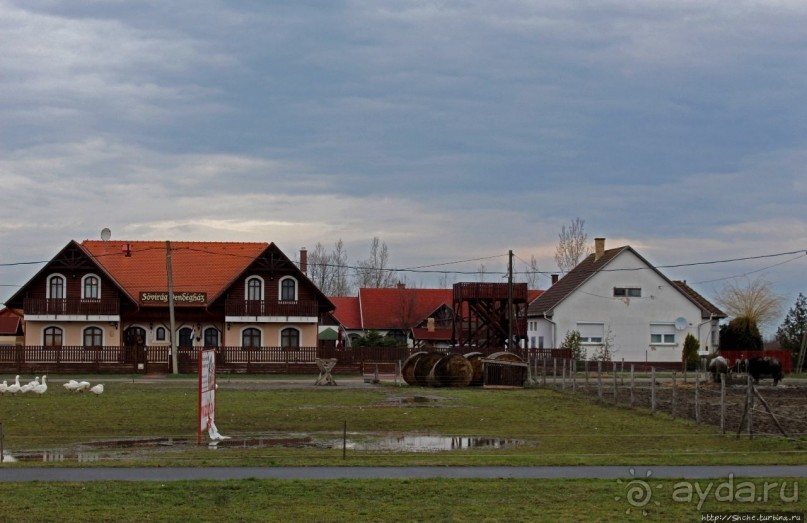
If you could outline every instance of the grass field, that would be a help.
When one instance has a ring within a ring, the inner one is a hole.
[[[103,396],[71,394],[55,382],[45,396],[0,397],[5,450],[13,454],[62,450],[66,461],[5,463],[2,468],[18,466],[120,466],[445,465],[626,465],[695,464],[807,464],[804,440],[722,437],[716,429],[663,415],[602,404],[587,397],[543,389],[497,390],[469,389],[427,389],[386,385],[375,387],[325,387],[293,386],[245,378],[220,381],[217,406],[218,430],[245,444],[240,447],[211,448],[195,445],[197,396],[194,381],[170,379],[152,383],[140,381],[108,381]],[[701,511],[806,511],[806,486],[782,477],[768,480],[789,485],[787,501],[776,495],[752,503],[720,502],[710,495],[699,508],[698,498],[674,499],[676,480],[652,480],[653,500],[640,507],[628,504],[628,480],[385,480],[285,481],[265,480],[173,482],[0,483],[0,518],[4,521],[41,520],[120,521],[597,521],[700,521]],[[480,436],[518,440],[521,444],[512,447],[428,452],[404,452],[348,449],[344,460],[341,449],[312,445],[252,445],[259,438],[293,441],[339,440],[346,423],[350,440],[357,442],[391,434],[462,436]],[[177,442],[142,448],[118,443],[151,438]],[[81,449],[100,458],[90,463],[69,460],[71,449]],[[765,479],[752,482],[763,493]]]

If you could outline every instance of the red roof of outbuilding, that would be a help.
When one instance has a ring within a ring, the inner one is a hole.
[[[21,324],[21,318],[14,316],[2,316],[0,319],[0,335],[7,335],[14,336],[22,333]]]
[[[423,289],[399,287],[392,288],[363,288],[358,291],[363,323],[362,329],[392,329],[411,328],[425,319],[442,305],[452,306],[453,294],[452,289]]]
[[[335,307],[335,309],[332,313],[333,316],[344,328],[353,330],[357,329],[361,329],[361,317],[359,307],[359,301],[358,297],[328,297]]]

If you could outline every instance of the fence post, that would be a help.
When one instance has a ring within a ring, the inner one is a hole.
[[[656,407],[656,380],[655,367],[651,367],[651,412],[655,413]]]
[[[726,373],[720,373],[721,386],[720,393],[720,426],[721,434],[725,434],[725,404],[726,382]]]
[[[676,411],[677,389],[677,385],[676,376],[677,374],[674,370],[672,373],[672,397],[671,406],[672,418],[675,419],[676,415]]]
[[[597,364],[598,378],[598,395],[599,399],[602,399],[603,395],[602,380],[602,360],[598,360]]]
[[[634,408],[635,402],[634,390],[635,380],[635,373],[634,364],[631,364],[630,373],[630,406]]]
[[[557,370],[557,358],[553,358],[553,371],[552,380],[553,386],[556,386]]]
[[[699,384],[700,380],[699,378],[699,374],[696,374],[695,383],[695,416],[696,424],[700,424],[700,416],[699,395]]]
[[[546,366],[547,360],[545,356],[542,360],[542,386],[546,388],[547,364]]]
[[[747,398],[746,398],[748,414],[747,423],[747,433],[750,440],[752,437],[752,414],[754,401],[753,392],[753,384],[751,376],[749,372],[747,379]]]
[[[616,362],[612,362],[613,374],[613,391],[614,403],[617,404],[618,402],[617,378],[617,366]]]
[[[565,392],[566,386],[566,373],[567,361],[564,357],[564,359],[562,359],[562,377],[561,382],[562,388]]]
[[[573,357],[570,361],[571,372],[572,388],[573,392],[576,392],[576,361]]]
[[[585,381],[586,393],[588,393],[589,383],[589,374],[588,370],[589,364],[589,360],[585,360],[584,369],[585,377]]]

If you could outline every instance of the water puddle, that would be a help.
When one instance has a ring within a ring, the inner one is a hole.
[[[381,436],[371,433],[351,433],[346,440],[334,438],[332,434],[326,437],[319,437],[308,435],[283,435],[235,437],[209,443],[204,438],[202,443],[212,450],[225,449],[304,448],[339,449],[345,448],[355,451],[367,451],[396,453],[457,451],[473,449],[505,449],[528,444],[522,440],[488,437],[412,435],[387,435]],[[99,441],[80,444],[68,449],[34,450],[16,451],[13,455],[4,451],[3,462],[70,462],[89,463],[103,461],[112,461],[148,455],[165,450],[199,449],[195,438],[148,438]]]
[[[433,452],[476,449],[482,448],[491,449],[500,449],[511,448],[526,444],[521,440],[487,437],[449,436],[415,436],[402,435],[368,439],[364,441],[352,440],[346,441],[346,447],[351,450],[370,451],[405,452]],[[342,442],[340,441],[333,448],[341,448]]]

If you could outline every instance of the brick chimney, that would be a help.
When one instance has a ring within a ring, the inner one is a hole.
[[[403,282],[401,282],[399,281],[396,286],[397,289],[404,289],[406,288],[406,284]]]
[[[300,251],[299,258],[299,267],[302,272],[307,275],[307,250],[304,246]]]
[[[552,274],[551,277],[551,284],[554,285],[557,283],[559,279],[559,275],[557,274]]]
[[[605,251],[605,238],[595,238],[594,242],[595,244],[595,253],[594,251],[595,256],[594,260],[596,261],[600,259],[603,255]]]

